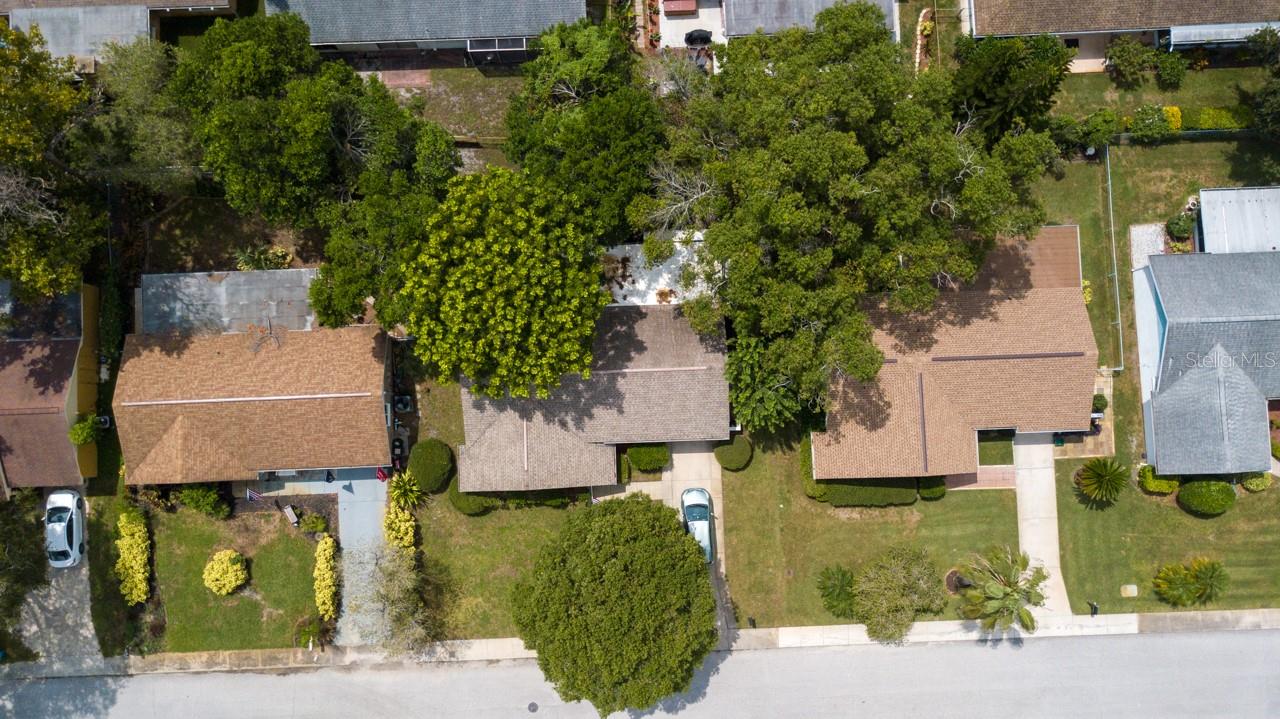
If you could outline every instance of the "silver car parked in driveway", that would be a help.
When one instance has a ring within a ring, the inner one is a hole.
[[[79,563],[85,550],[85,536],[84,503],[79,494],[71,490],[57,490],[50,494],[46,503],[45,526],[46,548],[51,567],[58,568],[73,567]]]
[[[712,519],[711,508],[711,498],[709,492],[701,488],[691,488],[685,490],[681,495],[681,510],[684,523],[687,530],[698,542],[702,548],[707,562],[711,563],[714,556],[711,523]]]

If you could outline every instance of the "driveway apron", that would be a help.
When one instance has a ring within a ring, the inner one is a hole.
[[[1044,587],[1046,600],[1041,613],[1056,615],[1072,614],[1061,570],[1057,515],[1056,493],[1052,433],[1025,434],[1020,432],[1014,438],[1014,460],[1016,471],[1016,490],[1020,549],[1030,556],[1033,564],[1041,564],[1050,576]]]
[[[373,470],[338,470],[339,541],[341,545],[342,587],[342,607],[335,643],[342,646],[358,646],[378,643],[381,638],[381,614],[374,602],[373,591],[377,559],[384,546],[382,523],[386,499],[386,483],[376,479]]]
[[[29,593],[21,610],[19,628],[24,644],[41,654],[40,662],[79,668],[101,667],[103,661],[91,616],[90,601],[89,557],[87,552],[76,567],[49,570],[50,583]]]

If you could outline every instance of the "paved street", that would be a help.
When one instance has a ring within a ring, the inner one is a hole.
[[[688,694],[673,698],[645,716],[732,717],[916,716],[1145,717],[1218,716],[1259,717],[1280,715],[1280,631],[1130,635],[1121,637],[1033,639],[1021,644],[957,643],[907,646],[764,650],[712,655]],[[561,704],[532,661],[432,665],[418,669],[325,670],[288,675],[238,674],[151,675],[124,679],[69,679],[0,683],[0,715],[18,717],[119,717],[123,719],[235,719],[391,717],[530,717],[530,702],[537,704],[536,716],[595,717],[590,706]]]

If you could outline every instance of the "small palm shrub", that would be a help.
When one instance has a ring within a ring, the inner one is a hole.
[[[205,586],[219,596],[227,596],[243,585],[248,579],[247,565],[244,557],[235,550],[228,549],[217,552],[206,565],[203,572],[203,581]]]
[[[307,514],[300,519],[299,527],[304,533],[315,534],[326,532],[328,528],[327,520],[323,515],[315,514]]]
[[[173,494],[174,499],[180,504],[206,515],[216,519],[226,519],[230,513],[230,507],[222,497],[216,486],[212,484],[192,484],[184,486]]]
[[[739,434],[733,437],[731,441],[720,445],[714,451],[716,458],[722,468],[729,471],[740,471],[748,466],[753,456],[753,445],[745,435]]]
[[[336,541],[326,533],[317,544],[315,552],[315,564],[313,572],[315,601],[320,618],[325,621],[331,621],[336,618],[338,581],[337,577],[336,556],[337,547]]]
[[[670,453],[666,444],[639,444],[628,447],[627,454],[629,460],[634,468],[642,472],[658,472],[665,468],[670,461]]]
[[[1043,606],[1045,599],[1042,588],[1049,575],[1042,566],[1031,567],[1029,556],[1009,546],[991,548],[972,558],[961,573],[973,584],[962,592],[963,603],[958,610],[963,619],[978,620],[983,631],[988,633],[1008,630],[1015,622],[1023,631],[1035,632],[1037,621],[1028,608]]]
[[[72,444],[79,447],[96,441],[98,432],[95,415],[88,415],[81,418],[68,429],[68,437]]]
[[[1163,477],[1156,475],[1154,465],[1142,465],[1138,471],[1139,483],[1142,490],[1148,494],[1162,496],[1171,494],[1179,489],[1180,480],[1176,477]]]
[[[1270,488],[1273,482],[1273,476],[1267,472],[1261,472],[1248,474],[1242,479],[1241,484],[1246,490],[1252,493],[1260,492]]]
[[[1095,458],[1088,461],[1077,474],[1075,482],[1081,493],[1091,501],[1103,504],[1114,503],[1129,482],[1129,468],[1112,458]]]
[[[822,598],[824,608],[834,616],[843,619],[850,619],[854,618],[853,601],[853,586],[854,578],[852,572],[844,566],[832,565],[823,569],[819,575],[818,586],[819,592]]]
[[[921,477],[918,481],[918,492],[920,499],[927,501],[936,501],[942,499],[946,493],[945,477]]]
[[[444,489],[453,469],[453,454],[449,446],[438,439],[430,438],[417,442],[410,451],[408,469],[417,480],[423,490],[428,493],[435,493]]]
[[[384,536],[387,544],[400,549],[412,550],[416,543],[417,524],[412,514],[406,509],[395,504],[389,504],[384,515]]]
[[[1219,516],[1229,510],[1234,504],[1236,500],[1235,490],[1230,483],[1221,480],[1219,479],[1187,481],[1181,484],[1177,496],[1177,502],[1183,509],[1192,514],[1207,517]]]
[[[425,497],[425,493],[411,468],[393,476],[388,483],[388,500],[394,505],[404,510],[411,510],[421,504]]]
[[[120,582],[120,592],[129,606],[145,603],[149,596],[150,562],[150,539],[144,515],[136,509],[130,508],[122,512],[118,519],[116,544],[118,557],[115,567],[115,573]]]
[[[293,257],[289,250],[273,245],[239,248],[233,251],[237,269],[241,271],[270,270],[285,269],[289,267],[292,262]]]
[[[502,503],[499,499],[487,495],[461,492],[458,485],[458,480],[456,476],[449,484],[448,493],[449,502],[460,512],[469,516],[479,516],[499,507]]]
[[[1182,607],[1208,603],[1221,597],[1225,592],[1229,583],[1229,578],[1221,562],[1202,557],[1198,557],[1185,564],[1171,564],[1161,567],[1153,580],[1153,589],[1158,598],[1171,606]]]

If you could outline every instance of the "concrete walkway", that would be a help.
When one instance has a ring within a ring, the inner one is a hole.
[[[1071,609],[1061,571],[1058,532],[1053,440],[1051,433],[1031,434],[1018,433],[1014,440],[1014,462],[1016,470],[1016,491],[1020,550],[1029,555],[1033,564],[1041,564],[1050,576],[1044,587],[1046,602],[1037,615],[1071,615]]]
[[[335,643],[341,646],[358,646],[378,643],[381,638],[381,615],[374,603],[373,590],[377,559],[384,545],[382,523],[386,501],[386,483],[377,480],[373,470],[338,470],[339,536],[342,572],[342,604]]]

